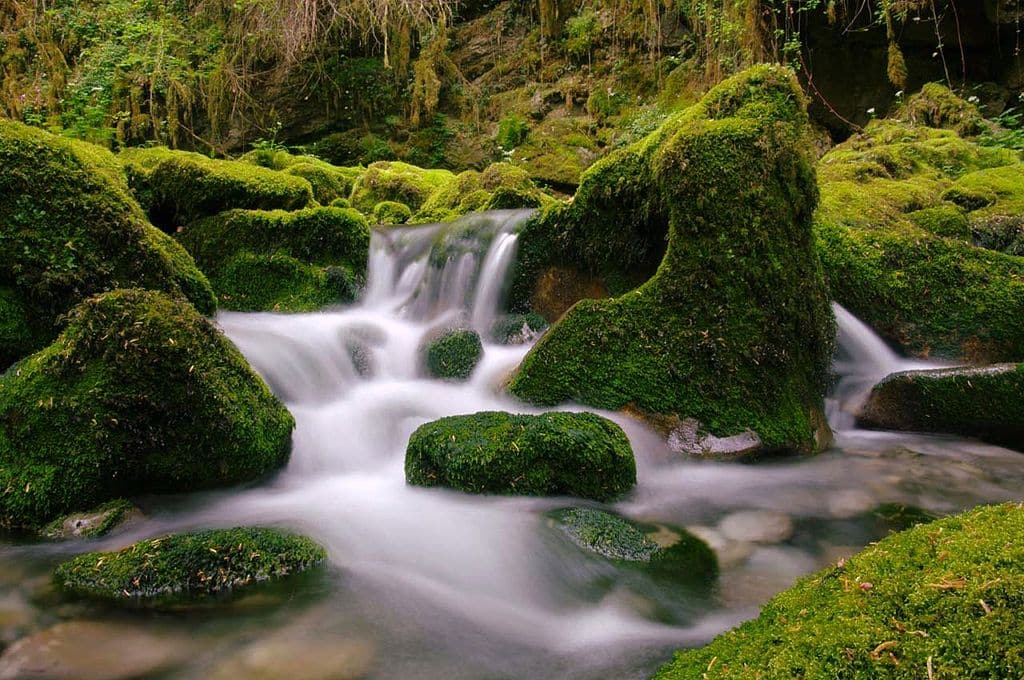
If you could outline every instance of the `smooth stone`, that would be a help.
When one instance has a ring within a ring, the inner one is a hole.
[[[767,544],[780,543],[789,539],[794,534],[794,527],[792,519],[787,515],[778,512],[766,510],[747,510],[733,513],[722,519],[718,526],[718,530],[727,538],[735,541],[760,543]]]
[[[669,449],[677,454],[717,460],[744,460],[755,456],[762,451],[762,441],[757,433],[750,430],[727,437],[718,437],[701,431],[701,423],[693,418],[687,418],[669,432],[667,443]]]
[[[72,621],[59,624],[18,641],[0,657],[0,680],[31,678],[51,680],[123,680],[152,676],[187,660],[194,655],[194,646],[188,638],[178,634],[148,632],[135,625],[94,621]]]
[[[870,494],[865,491],[856,489],[843,489],[830,494],[827,501],[828,509],[831,516],[838,519],[849,519],[869,511],[877,505],[878,501]]]
[[[300,636],[296,634],[277,635],[254,642],[230,657],[214,669],[211,680],[234,680],[242,678],[249,680],[356,680],[364,677],[370,672],[376,655],[374,647],[370,642],[343,638],[316,633],[309,636]]]
[[[693,534],[707,543],[715,553],[719,563],[720,569],[724,570],[736,567],[744,563],[757,548],[753,543],[730,540],[714,528],[701,525],[693,525],[685,528]]]

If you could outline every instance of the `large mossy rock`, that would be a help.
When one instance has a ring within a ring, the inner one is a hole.
[[[861,424],[871,427],[895,430],[949,433],[976,437],[1024,451],[1024,364],[1004,364],[995,366],[900,372],[889,376],[874,387],[858,419]]]
[[[345,208],[317,207],[292,212],[276,211],[232,210],[196,221],[177,236],[209,278],[223,306],[230,309],[249,311],[277,309],[283,311],[304,311],[335,302],[350,302],[365,275],[369,254],[370,231],[366,219],[357,211]]]
[[[1024,598],[1024,506],[1011,504],[982,508],[894,534],[842,563],[803,579],[768,603],[758,618],[724,634],[701,649],[681,652],[655,675],[656,680],[703,678],[883,678],[887,679],[946,678],[1017,678],[1024,667],[1024,629],[1019,624]]]
[[[209,284],[180,245],[149,224],[129,192],[117,158],[102,148],[63,138],[18,123],[0,120],[0,251],[0,369],[50,343],[58,331],[58,318],[90,295],[125,286],[148,288],[188,298],[203,314],[212,314],[216,305]]]
[[[432,194],[454,177],[450,171],[438,169],[428,170],[397,161],[380,161],[371,164],[363,174],[356,179],[350,196],[351,206],[366,215],[371,215],[375,206],[383,201],[393,201],[403,203],[415,212],[423,205]]]
[[[806,102],[790,70],[766,66],[751,69],[713,89],[700,103],[675,116],[642,141],[599,161],[586,173],[573,203],[545,211],[522,233],[519,292],[549,264],[578,263],[594,274],[649,270],[668,236],[667,249],[652,279],[614,300],[581,300],[556,323],[526,357],[509,387],[512,393],[530,402],[545,405],[573,401],[609,409],[631,408],[657,418],[696,418],[711,435],[726,436],[753,430],[767,450],[813,451],[829,440],[821,414],[835,328],[820,267],[813,245],[811,222],[817,196],[813,166],[808,154]]]
[[[118,290],[89,299],[71,312],[67,327],[53,344],[20,362],[0,379],[0,526],[38,527],[68,512],[89,509],[111,499],[148,493],[183,492],[229,485],[258,478],[284,465],[290,453],[293,418],[250,368],[236,348],[190,305],[150,291]]]
[[[427,340],[420,349],[423,364],[429,374],[440,379],[461,381],[468,379],[482,356],[483,348],[479,334],[469,329],[449,329]]]
[[[552,204],[555,200],[537,187],[524,169],[505,163],[494,163],[480,173],[471,169],[454,177],[431,194],[412,220],[417,223],[446,222],[469,213],[501,209],[530,209]]]
[[[237,208],[260,210],[294,210],[306,207],[314,200],[310,183],[304,178],[241,161],[216,160],[192,152],[176,151],[165,148],[128,149],[119,155],[125,166],[131,188],[155,225],[170,233],[202,217]]]
[[[615,499],[630,490],[636,481],[635,460],[627,437],[615,423],[591,413],[550,413],[539,415],[517,415],[501,412],[481,412],[476,414],[446,417],[420,426],[411,437],[406,451],[405,468],[407,483],[419,486],[443,486],[471,493],[519,495],[569,495],[604,501]]]
[[[1018,320],[1024,316],[1024,258],[1013,256],[1024,198],[1024,167],[1015,151],[983,146],[951,129],[928,127],[895,120],[873,121],[865,130],[827,153],[817,165],[822,199],[815,221],[818,250],[835,299],[891,342],[918,356],[963,357],[973,361],[1004,361],[1024,358],[1024,326]],[[941,116],[916,115],[915,120],[965,129],[960,123],[973,117],[964,113]]]
[[[348,197],[355,181],[365,170],[361,168],[339,167],[312,156],[294,155],[282,150],[260,149],[245,154],[239,160],[305,179],[310,183],[315,200],[324,206],[335,200]]]
[[[54,574],[55,581],[62,590],[79,596],[121,604],[145,604],[196,600],[243,588],[250,585],[299,573],[319,564],[327,558],[325,550],[310,539],[267,528],[234,528],[177,534],[139,542],[116,552],[83,554],[59,565]]]

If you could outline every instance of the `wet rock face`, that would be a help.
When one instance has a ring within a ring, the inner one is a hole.
[[[893,374],[874,387],[859,417],[860,425],[881,429],[946,433],[971,436],[1019,450],[1024,450],[1024,364],[1000,364],[984,367],[966,367],[921,371],[910,371]]]
[[[667,443],[670,450],[681,455],[719,460],[742,460],[756,457],[762,450],[762,442],[757,433],[749,430],[727,437],[717,437],[702,430],[700,422],[690,417],[669,432]]]

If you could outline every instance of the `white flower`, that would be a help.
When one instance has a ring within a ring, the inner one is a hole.
[[[867,114],[872,115],[873,115],[877,112],[876,111],[875,107],[870,107],[872,108],[867,109]]]
[[[980,101],[978,97],[974,95],[972,95],[967,98],[967,102],[973,103],[977,103]]]
[[[895,98],[897,98],[898,99],[903,97],[904,93],[904,91],[902,90],[900,90],[895,93]]]

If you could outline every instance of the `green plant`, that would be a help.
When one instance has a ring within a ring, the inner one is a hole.
[[[504,150],[508,151],[514,149],[525,142],[530,130],[527,122],[524,118],[512,112],[499,122],[498,130],[496,140],[499,147]]]

